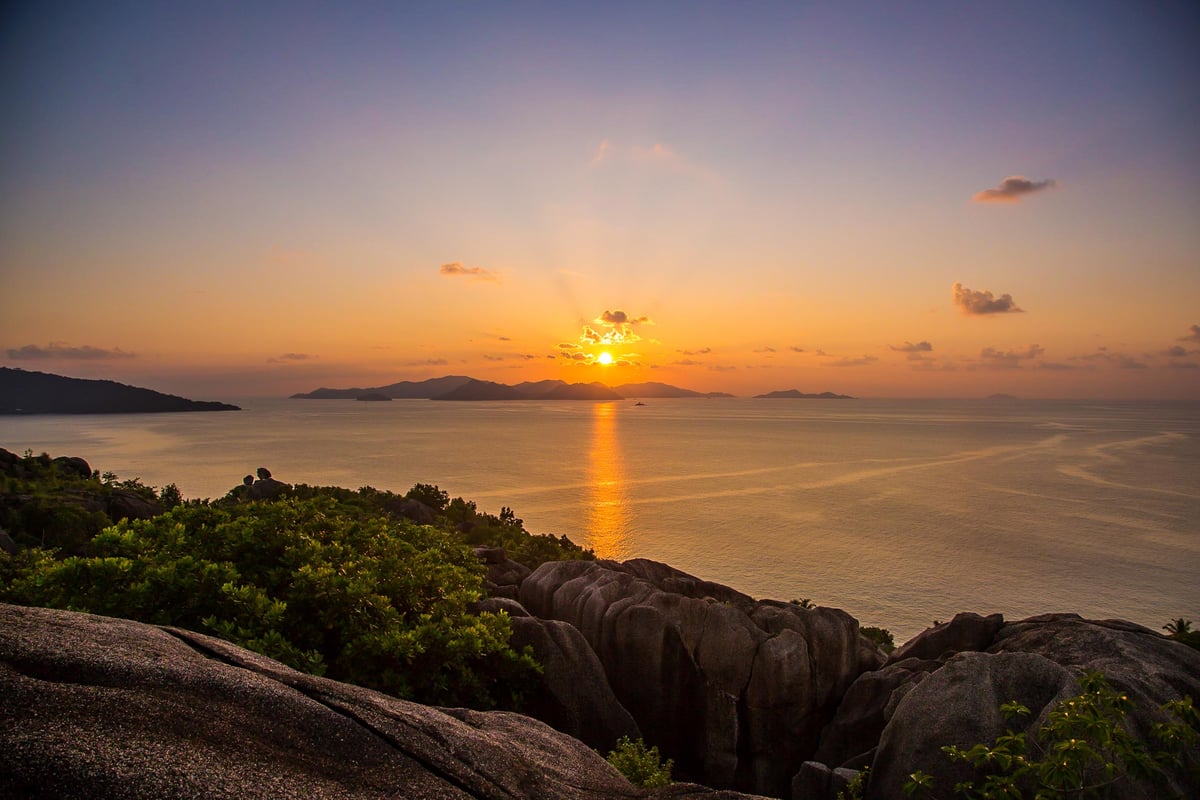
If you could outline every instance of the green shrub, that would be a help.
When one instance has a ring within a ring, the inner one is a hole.
[[[207,632],[305,670],[431,704],[515,707],[536,678],[538,667],[528,652],[516,653],[508,643],[511,631],[506,615],[469,613],[470,606],[482,596],[483,568],[470,550],[446,531],[361,513],[327,498],[227,505],[182,505],[149,521],[126,521],[108,528],[92,539],[92,555],[57,560],[36,548],[0,562],[0,600],[84,611]]]
[[[888,629],[878,627],[864,626],[860,628],[861,634],[869,640],[873,642],[885,652],[889,654],[895,650],[895,642],[892,634]]]
[[[632,741],[627,737],[622,737],[617,743],[616,748],[607,755],[607,761],[632,783],[637,786],[645,788],[659,788],[671,784],[671,771],[674,763],[670,758],[663,764],[657,746],[647,748],[643,740]]]
[[[1120,785],[1128,779],[1162,781],[1164,766],[1183,764],[1181,754],[1195,749],[1200,739],[1200,716],[1189,697],[1168,703],[1162,708],[1175,719],[1155,725],[1152,734],[1157,749],[1151,750],[1146,743],[1126,730],[1123,720],[1134,705],[1127,695],[1111,688],[1102,674],[1093,671],[1080,678],[1080,695],[1060,701],[1048,715],[1047,722],[1031,737],[1028,733],[1009,730],[990,745],[980,743],[968,748],[948,746],[941,748],[951,760],[967,762],[986,774],[981,780],[957,783],[953,791],[959,796],[989,800],[1017,800],[1028,797],[1044,800],[1063,798],[1120,796]],[[930,797],[935,786],[932,775],[919,771],[911,774],[903,790],[910,797]],[[1031,710],[1015,701],[999,706],[1009,720],[1029,715]]]
[[[1193,630],[1191,626],[1191,621],[1183,618],[1178,618],[1169,622],[1163,626],[1163,630],[1167,631],[1168,638],[1182,643],[1200,651],[1200,631]]]

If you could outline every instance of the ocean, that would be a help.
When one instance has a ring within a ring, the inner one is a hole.
[[[531,532],[562,534],[608,558],[648,557],[761,598],[796,599],[845,609],[864,624],[889,628],[900,642],[959,611],[1000,612],[1009,618],[1069,610],[1093,618],[1121,617],[1156,629],[1173,617],[1200,618],[1200,404],[1124,402],[869,400],[766,400],[737,398],[625,401],[620,403],[246,400],[241,412],[92,416],[0,417],[0,447],[83,457],[95,468],[158,486],[175,482],[187,497],[219,497],[262,465],[284,482],[406,490],[416,482],[436,484],[492,513],[510,506]]]

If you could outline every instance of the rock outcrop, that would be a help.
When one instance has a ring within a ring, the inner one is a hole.
[[[909,775],[918,769],[932,775],[943,792],[960,781],[980,778],[969,765],[951,762],[941,748],[946,745],[990,744],[1010,728],[1037,732],[1056,702],[1079,694],[1078,680],[1085,672],[1102,672],[1113,687],[1128,695],[1135,705],[1126,722],[1138,736],[1147,737],[1155,724],[1169,720],[1161,705],[1188,696],[1200,699],[1200,652],[1126,621],[1089,621],[1072,614],[1051,614],[1007,624],[998,616],[960,615],[951,622],[925,632],[899,649],[882,669],[862,674],[846,693],[833,721],[825,730],[815,759],[794,786],[793,798],[833,798],[832,787],[824,795],[811,792],[821,777],[838,767],[872,768],[867,798],[900,798]],[[1189,753],[1181,767],[1169,773],[1166,786],[1130,780],[1121,785],[1121,798],[1200,797],[1200,753]],[[1003,717],[1000,705],[1015,700],[1030,708],[1032,715],[1018,724]]]
[[[120,798],[367,798],[529,800],[607,800],[648,797],[688,800],[733,800],[747,796],[680,783],[654,793],[634,788],[593,750],[537,721],[511,713],[432,708],[297,672],[266,658],[201,634],[78,613],[0,605],[0,752],[0,796],[28,798],[86,797],[101,800]]]
[[[520,603],[537,617],[566,621],[579,630],[597,655],[616,696],[631,713],[645,736],[676,762],[678,773],[709,785],[787,797],[792,777],[816,749],[820,731],[832,716],[844,692],[862,671],[880,666],[881,659],[860,663],[862,651],[857,621],[840,610],[758,601],[724,586],[701,580],[663,564],[638,559],[626,562],[553,562],[542,565],[520,583]]]

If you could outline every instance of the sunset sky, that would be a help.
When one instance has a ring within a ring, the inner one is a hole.
[[[1031,397],[1200,399],[1200,5],[1194,2],[686,3],[83,3],[6,3],[0,27],[0,365],[121,381],[203,399],[232,399],[461,374],[508,383],[549,378],[618,384],[652,379],[700,390],[749,394],[789,388],[870,396],[975,397],[1001,392]]]

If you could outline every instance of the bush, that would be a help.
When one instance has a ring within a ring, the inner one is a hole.
[[[538,667],[528,652],[516,653],[508,643],[511,631],[506,615],[469,613],[470,606],[482,596],[483,568],[471,551],[447,532],[350,510],[328,498],[219,505],[183,505],[149,521],[126,521],[108,528],[92,540],[92,554],[58,560],[35,548],[0,561],[0,600],[84,611],[207,632],[304,670],[430,704],[515,707],[536,678]]]
[[[1010,730],[991,745],[980,744],[964,749],[953,745],[941,748],[951,760],[967,762],[986,774],[979,782],[961,782],[954,787],[955,795],[990,800],[1031,797],[1041,800],[1054,800],[1058,798],[1122,796],[1117,788],[1128,779],[1161,781],[1164,767],[1182,765],[1181,754],[1194,750],[1200,740],[1200,716],[1189,697],[1166,704],[1162,709],[1174,717],[1173,721],[1156,724],[1152,732],[1157,749],[1152,749],[1124,728],[1124,719],[1133,705],[1128,696],[1110,687],[1102,673],[1092,672],[1080,678],[1080,695],[1060,701],[1049,713],[1046,723],[1032,736]],[[921,771],[911,774],[903,790],[908,796],[930,797],[935,779]],[[1030,709],[1014,701],[999,706],[1009,720],[1030,715]]]
[[[879,627],[864,626],[859,629],[863,636],[874,643],[884,652],[889,654],[895,650],[895,645],[893,635],[888,629]]]
[[[637,786],[645,788],[659,788],[671,784],[671,771],[674,763],[670,758],[663,764],[657,746],[647,748],[643,740],[639,739],[635,742],[623,736],[617,743],[616,749],[610,752],[606,760],[632,783]]]

